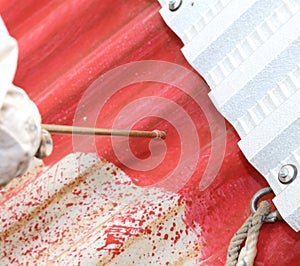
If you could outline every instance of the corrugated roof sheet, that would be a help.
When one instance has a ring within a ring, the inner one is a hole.
[[[131,179],[105,161],[83,163],[92,171],[85,175],[78,174],[71,166],[76,160],[72,156],[59,162],[65,155],[73,152],[72,138],[67,136],[54,136],[55,151],[45,162],[50,165],[59,164],[49,170],[24,177],[11,188],[8,193],[2,192],[0,204],[2,210],[1,225],[1,264],[42,264],[75,265],[79,262],[95,264],[144,265],[184,265],[185,259],[189,265],[224,265],[228,243],[233,234],[249,214],[249,200],[256,191],[266,184],[263,179],[246,161],[237,146],[238,136],[227,123],[227,147],[222,167],[214,181],[205,191],[199,191],[199,182],[208,162],[211,152],[211,142],[210,127],[203,111],[191,97],[172,85],[141,82],[125,87],[108,99],[97,120],[97,126],[111,127],[118,113],[126,105],[139,99],[152,96],[168,99],[182,107],[194,123],[201,149],[196,168],[188,183],[177,193],[162,191],[158,188],[142,188],[156,183],[168,172],[174,168],[179,159],[181,139],[173,125],[159,118],[151,117],[137,121],[134,127],[146,129],[162,128],[168,132],[166,157],[156,170],[145,172],[132,170],[120,162],[114,153],[110,138],[97,139],[96,143],[98,154],[122,169]],[[155,1],[138,0],[134,1],[45,1],[9,1],[1,0],[0,12],[11,34],[18,40],[20,49],[19,64],[15,83],[26,90],[38,105],[45,123],[72,124],[79,100],[92,82],[111,69],[133,61],[148,60],[162,60],[172,62],[191,69],[179,51],[183,45],[164,23],[159,14],[159,4]],[[256,265],[296,265],[299,257],[299,236],[283,223],[264,225],[259,241]],[[130,147],[137,157],[143,159],[149,157],[148,140],[130,140]],[[104,202],[106,196],[114,196],[115,189],[123,193],[128,189],[132,195],[138,199],[131,203],[131,196],[126,194],[118,198],[117,206],[112,203],[96,205]],[[88,150],[89,140],[82,138],[82,151]],[[153,110],[152,102],[143,104],[140,109]],[[175,120],[185,125],[186,120],[175,116]],[[99,178],[94,177],[94,171],[103,171]],[[115,175],[104,167],[108,166],[116,171]],[[88,115],[83,122],[88,125],[90,119]],[[159,106],[162,112],[169,112],[163,106]],[[112,244],[112,248],[103,248],[107,243]],[[204,85],[200,92],[209,92]],[[130,120],[124,117],[124,125]],[[109,172],[112,179],[106,179]],[[181,239],[176,242],[179,233]],[[65,167],[57,172],[58,167]]]

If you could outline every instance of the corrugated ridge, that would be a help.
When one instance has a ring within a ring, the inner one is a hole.
[[[256,105],[249,109],[247,111],[244,115],[240,117],[234,125],[240,136],[242,137],[250,133],[250,131],[261,123],[264,119],[278,108],[282,104],[286,101],[299,89],[300,81],[300,65],[298,65],[296,69],[287,75],[285,79],[278,83],[276,87],[269,91],[262,99],[258,101]]]
[[[228,54],[212,69],[208,73],[205,77],[210,83],[212,90],[217,86],[223,82],[240,64],[244,62],[264,43],[283,25],[291,18],[297,13],[298,9],[287,2],[277,9],[267,18],[250,34],[240,43],[237,44],[234,50],[233,50]]]
[[[199,14],[199,18],[197,21],[193,22],[192,23],[191,27],[187,29],[183,33],[183,34],[182,38],[184,43],[188,43],[190,41],[208,24],[218,15],[231,0],[218,0],[215,4],[209,7],[207,11],[203,14]]]

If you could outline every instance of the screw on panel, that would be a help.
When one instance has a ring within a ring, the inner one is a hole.
[[[287,164],[282,166],[278,174],[278,178],[280,182],[284,184],[288,184],[290,183],[296,178],[297,174],[297,170],[296,166],[295,166],[291,164]]]
[[[169,3],[169,10],[174,12],[175,11],[179,9],[182,3],[182,0],[170,0]]]

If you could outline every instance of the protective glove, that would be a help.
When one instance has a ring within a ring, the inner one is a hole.
[[[0,16],[0,90],[0,185],[4,185],[12,179],[25,173],[29,166],[31,161],[38,151],[41,145],[41,117],[37,107],[29,98],[25,92],[12,84],[17,65],[18,49],[16,40],[10,36]]]

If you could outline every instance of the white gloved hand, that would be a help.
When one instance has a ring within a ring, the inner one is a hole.
[[[0,185],[6,184],[12,178],[23,174],[27,169],[32,159],[36,153],[41,143],[41,118],[38,110],[36,106],[29,98],[23,90],[12,85],[13,78],[16,70],[18,51],[17,42],[9,35],[1,18],[0,19],[0,93]]]

